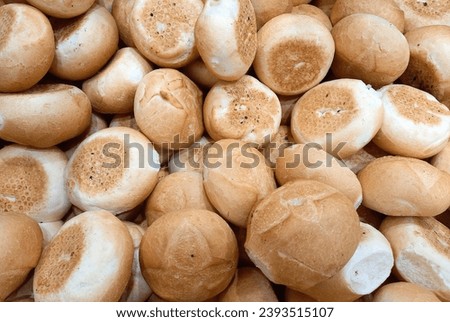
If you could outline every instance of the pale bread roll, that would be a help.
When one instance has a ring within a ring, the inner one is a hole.
[[[442,150],[431,159],[431,164],[437,168],[450,174],[450,140],[446,145],[443,150]]]
[[[135,47],[135,45],[132,37],[131,28],[131,24],[130,20],[131,18],[131,14],[135,1],[136,0],[114,0],[113,3],[111,12],[116,22],[119,32],[120,39],[129,47]]]
[[[401,278],[408,282],[417,284],[435,292],[438,297],[446,301],[450,301],[450,229],[445,226],[434,218],[430,217],[387,217],[381,225],[380,230],[386,237],[389,241],[393,250],[395,262],[395,270]]]
[[[315,180],[326,184],[342,192],[353,204],[355,208],[358,208],[362,201],[362,189],[357,177],[354,173],[341,162],[315,145],[296,144],[285,149],[280,157],[276,161],[275,175],[278,182],[283,186],[286,182],[303,179]]]
[[[255,11],[250,0],[206,0],[202,11],[195,25],[195,34],[198,50],[201,57],[207,67],[213,75],[222,80],[232,81],[240,78],[248,71],[254,59],[256,53],[257,37],[256,35],[257,31]]]
[[[220,140],[210,146],[205,157],[203,173],[204,185],[207,196],[213,206],[217,209],[218,213],[222,216],[229,222],[240,227],[246,227],[248,217],[253,206],[259,201],[268,195],[276,188],[276,184],[272,170],[266,165],[264,156],[255,148],[251,145],[237,140]]]
[[[384,119],[381,128],[372,141],[384,150],[392,154],[423,159],[433,156],[440,152],[448,143],[450,136],[450,111],[446,106],[438,102],[438,100],[428,93],[407,85],[396,84],[394,85],[387,85],[379,90],[383,104],[384,110]]]
[[[65,177],[68,193],[72,204],[85,211],[105,209],[115,214],[119,214],[134,208],[144,201],[152,191],[157,181],[157,175],[160,168],[159,156],[148,139],[141,133],[130,128],[122,127],[115,127],[101,130],[93,134],[84,140],[76,150],[69,161],[65,173]]]
[[[331,278],[320,283],[309,289],[304,291],[304,293],[322,302],[353,301],[376,290],[389,276],[394,264],[394,259],[391,247],[387,239],[378,230],[367,224],[361,223],[361,229],[362,233],[360,242],[354,254],[341,270]]]
[[[140,244],[140,262],[143,275],[154,293],[165,300],[176,301],[204,301],[218,294],[224,290],[233,278],[236,269],[238,257],[237,243],[233,232],[226,222],[218,215],[206,210],[187,210],[173,212],[159,218],[146,231]]]
[[[133,258],[133,242],[125,225],[110,212],[103,210],[85,212],[66,222],[43,252],[35,271],[33,285],[35,300],[39,302],[56,301],[68,302],[81,301],[85,302],[104,301],[118,301],[124,290],[130,277]]]
[[[432,25],[446,25],[450,26],[450,3],[446,0],[394,0],[395,2],[404,13],[405,17],[405,32],[411,31],[420,27]]]
[[[431,291],[419,285],[411,283],[405,282],[397,282],[384,285],[376,291],[373,297],[373,302],[440,302],[439,298]]]
[[[322,83],[305,93],[297,102],[292,112],[291,121],[291,133],[297,143],[307,143],[319,145],[327,152],[338,158],[347,158],[361,149],[371,141],[381,127],[384,113],[382,103],[377,92],[360,80],[352,79],[339,79]]]
[[[204,162],[203,158],[207,150],[214,142],[208,137],[203,136],[200,140],[198,140],[194,143],[187,149],[182,149],[173,154],[170,159],[168,165],[169,172],[172,173],[183,171],[195,171],[203,174]]]
[[[202,60],[203,59],[199,58],[194,61],[183,67],[182,72],[198,85],[200,87],[206,88],[210,88],[214,86],[214,85],[219,79],[214,75],[208,69]]]
[[[293,145],[294,141],[290,132],[290,127],[285,125],[281,125],[277,133],[270,137],[270,142],[266,145],[260,151],[264,156],[268,165],[273,169],[275,169],[277,160],[280,157],[284,156],[285,149]]]
[[[374,160],[358,173],[358,178],[361,184],[363,192],[363,205],[369,208],[389,216],[435,216],[443,212],[450,207],[450,175],[436,168],[424,161],[412,158],[393,156],[388,156]]]
[[[286,13],[290,13],[293,9],[293,5],[292,0],[280,0],[276,1],[270,0],[251,0],[253,8],[254,8],[256,17],[257,29],[259,29],[267,22],[271,19],[279,15]]]
[[[318,84],[324,79],[331,65],[335,50],[334,42],[328,29],[316,19],[308,16],[295,14],[283,14],[272,19],[258,31],[257,50],[253,66],[259,79],[276,93],[284,95],[295,95],[303,93]]]
[[[59,18],[70,18],[81,15],[87,11],[95,2],[95,0],[58,0],[27,0],[30,4],[34,6],[44,13],[51,16]]]
[[[40,81],[50,68],[55,52],[55,43],[52,28],[47,17],[38,10],[28,5],[15,3],[1,6],[0,11],[0,92],[15,92],[27,90]]]
[[[0,242],[1,246],[0,251],[0,302],[3,301],[25,281],[30,271],[37,265],[42,249],[42,233],[37,223],[27,216],[16,212],[10,213],[4,213],[0,213]]]
[[[333,276],[341,270],[354,253],[361,237],[361,231],[358,216],[351,201],[336,189],[317,181],[309,180],[297,180],[287,183],[270,194],[255,206],[249,218],[245,248],[250,258],[269,280],[277,284],[282,284],[298,291],[303,291]]]
[[[48,222],[60,220],[67,212],[71,206],[69,200],[64,183],[64,173],[67,162],[66,154],[56,147],[45,149],[37,149],[13,144],[0,149],[0,213],[15,212],[25,214],[38,222]]]
[[[332,27],[332,24],[329,17],[319,8],[315,6],[307,4],[298,4],[300,5],[295,5],[292,9],[292,13],[297,14],[305,15],[309,16],[318,20],[323,24],[324,24],[327,29],[331,31]]]
[[[275,93],[268,87],[254,77],[245,75],[236,81],[231,82],[219,81],[210,89],[205,99],[203,106],[203,116],[205,127],[210,137],[216,141],[223,139],[233,139],[240,140],[247,143],[254,143],[260,146],[268,143],[271,137],[277,133],[280,125],[282,112],[279,100]]]
[[[52,239],[58,232],[60,230],[64,223],[62,220],[57,220],[59,221],[45,222],[38,223],[43,235],[43,248],[44,248],[49,244]]]
[[[48,148],[79,135],[88,127],[91,119],[91,105],[89,100],[85,93],[75,86],[63,84],[41,84],[21,93],[0,94],[0,106],[2,106],[0,113],[0,137],[6,140],[25,145],[41,148]]]
[[[139,126],[138,128],[137,123],[133,113],[128,113],[124,114],[115,114],[111,120],[109,127],[128,127],[139,131]]]

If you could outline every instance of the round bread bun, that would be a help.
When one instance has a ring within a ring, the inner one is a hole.
[[[67,212],[71,207],[64,184],[64,171],[67,163],[67,159],[64,153],[59,149],[55,147],[46,149],[38,149],[12,144],[0,149],[0,213],[6,213],[13,212],[25,214],[38,222],[50,222],[60,220]]]
[[[268,87],[252,76],[244,75],[239,80],[231,82],[219,81],[211,88],[206,97],[203,106],[203,117],[206,129],[210,137],[216,141],[223,139],[233,139],[240,140],[247,143],[255,143],[261,146],[269,142],[270,138],[277,133],[280,125],[282,112],[279,100],[275,93]]]
[[[237,269],[234,278],[226,290],[219,295],[218,302],[279,302],[269,280],[257,268],[251,267],[242,267]]]
[[[27,90],[40,81],[50,68],[55,52],[55,43],[51,24],[45,15],[31,6],[24,4],[13,4],[0,6],[0,92],[15,92]]]
[[[257,29],[259,29],[267,22],[271,19],[279,15],[286,13],[290,13],[293,8],[292,0],[280,0],[276,1],[268,0],[251,0],[253,8],[254,8],[256,17]]]
[[[394,25],[402,33],[404,32],[405,24],[405,18],[404,13],[395,2],[395,0],[337,0],[332,8],[330,18],[333,25],[334,25],[345,17],[357,13],[366,13],[375,15],[385,19]]]
[[[273,169],[275,169],[277,160],[280,157],[284,155],[284,150],[294,144],[294,140],[290,132],[290,127],[285,125],[281,125],[277,133],[270,137],[270,142],[262,148],[261,152],[264,156],[268,165]]]
[[[450,301],[450,229],[432,217],[387,217],[381,225],[380,230],[386,237],[389,241],[393,250],[395,262],[395,272],[404,280],[411,283],[417,284],[435,292],[438,297],[446,301]]]
[[[276,161],[275,175],[278,182],[283,186],[286,182],[303,179],[315,180],[326,184],[342,192],[353,204],[355,208],[358,208],[362,201],[362,189],[356,175],[340,161],[315,145],[296,144],[285,149],[280,157]]]
[[[18,93],[0,94],[0,137],[6,140],[24,145],[40,148],[48,148],[79,135],[88,127],[91,119],[91,104],[85,93],[75,86],[63,84],[44,84],[37,85],[26,91]]]
[[[44,250],[35,271],[33,285],[35,301],[40,302],[68,302],[81,301],[85,302],[110,301],[118,301],[124,290],[130,278],[133,258],[133,242],[125,225],[110,212],[103,210],[86,212],[79,215],[66,222],[50,243]]]
[[[203,157],[209,147],[213,143],[210,138],[204,136],[199,140],[194,143],[187,149],[182,149],[173,154],[170,159],[168,165],[169,172],[172,173],[183,171],[195,171],[203,174],[204,162]]]
[[[383,106],[378,94],[369,86],[365,85],[361,80],[351,79],[340,79],[322,83],[305,93],[297,102],[292,112],[291,121],[291,132],[295,142],[304,144],[308,143],[317,145],[337,158],[347,158],[361,149],[371,141],[381,127],[383,118]]]
[[[147,200],[145,208],[145,214],[148,225],[150,225],[158,218],[172,211],[192,209],[203,209],[211,211],[215,211],[206,194],[203,184],[203,178],[201,173],[193,171],[174,172],[163,178],[157,185]]]
[[[256,205],[249,218],[245,248],[250,258],[269,280],[277,284],[282,284],[298,291],[304,291],[333,276],[341,270],[354,253],[361,237],[361,230],[358,216],[351,201],[339,191],[321,182],[310,180],[297,180],[287,183],[270,194]]]
[[[431,291],[419,285],[411,283],[405,282],[397,282],[384,285],[376,291],[373,297],[373,302],[440,302],[439,298]]]
[[[117,26],[113,17],[104,7],[98,5],[94,5],[84,14],[74,19],[66,19],[54,20],[53,25],[56,43],[56,48],[55,57],[49,71],[55,76],[65,80],[84,80],[90,78],[100,70],[116,52],[118,47],[119,37]],[[99,31],[101,31],[101,37],[99,37]]]
[[[70,18],[78,16],[88,11],[91,6],[95,3],[95,0],[69,0],[71,1],[63,0],[27,0],[27,2],[34,6],[47,15],[59,18]]]
[[[153,291],[161,298],[171,301],[203,301],[215,296],[224,290],[233,278],[236,269],[238,257],[238,251],[236,239],[233,232],[226,222],[215,213],[205,210],[186,210],[173,212],[165,215],[156,220],[146,231],[141,242],[140,251],[140,262],[143,275]]]
[[[450,207],[450,175],[434,167],[428,163],[418,159],[395,156],[386,156],[373,161],[358,173],[358,178],[361,184],[363,193],[363,205],[369,208],[389,216],[435,216],[443,212]]]
[[[120,39],[129,47],[135,47],[135,45],[132,37],[131,28],[131,24],[130,20],[131,18],[131,14],[135,1],[136,0],[114,0],[113,3],[111,12],[116,22],[119,32]]]
[[[305,15],[309,16],[318,20],[325,25],[326,28],[331,31],[332,27],[332,24],[329,17],[319,8],[315,6],[307,4],[301,4],[294,6],[292,9],[292,13],[297,14]]]
[[[415,0],[394,0],[394,1],[404,13],[405,17],[405,32],[407,32],[424,26],[437,25],[446,25],[450,26],[450,3],[446,0],[423,0],[419,1]]]
[[[187,76],[199,86],[205,88],[209,88],[213,87],[215,83],[219,80],[206,66],[202,60],[203,59],[199,58],[194,61],[183,67],[182,72]]]
[[[101,130],[93,134],[84,140],[76,150],[67,164],[65,175],[67,189],[71,203],[84,211],[105,209],[115,214],[119,214],[134,208],[143,202],[150,194],[157,182],[157,177],[160,167],[158,154],[154,149],[150,141],[141,133],[130,128],[122,127],[115,127]]]
[[[0,302],[4,301],[10,294],[22,285],[31,270],[37,266],[42,249],[42,241],[43,239],[41,230],[36,222],[27,216],[17,212],[5,213],[3,210],[0,214],[0,243],[2,246],[0,250]]]
[[[449,140],[443,150],[442,150],[431,159],[431,164],[437,168],[441,170],[450,174],[450,140]]]
[[[159,66],[164,67],[178,68],[184,66],[198,57],[198,52],[196,48],[197,35],[194,36],[195,24],[203,8],[203,4],[201,0],[168,1],[152,0],[134,0],[133,8],[131,14],[129,22],[131,35],[134,43],[138,50],[148,59]]]
[[[383,104],[384,110],[384,119],[380,130],[374,138],[373,142],[386,151],[392,154],[423,159],[436,155],[439,152],[447,145],[450,138],[450,110],[428,93],[407,85],[396,84],[386,86],[379,90]]]
[[[38,223],[43,235],[43,248],[45,248],[50,242],[53,238],[58,232],[64,224],[63,220],[57,220],[59,221],[45,222]]]
[[[254,59],[256,53],[257,37],[257,29],[255,11],[250,0],[206,0],[202,11],[196,23],[195,30],[195,34],[198,50],[201,57],[207,67],[213,75],[222,80],[232,81],[240,78],[248,71]]]
[[[140,81],[135,95],[134,106],[134,113],[138,127],[154,144],[160,148],[175,150],[188,147],[203,135],[202,106],[202,93],[198,87],[188,78],[176,69],[163,68],[154,70],[149,73]]]
[[[253,66],[257,76],[261,81],[278,94],[285,95],[295,95],[303,93],[318,84],[326,75],[331,65],[335,50],[334,42],[328,29],[316,19],[308,16],[295,14],[283,14],[272,19],[258,31],[257,51]]]
[[[373,14],[357,13],[344,18],[334,25],[331,33],[335,42],[336,50],[336,54],[331,68],[334,75],[339,78],[352,78],[359,79],[372,86],[378,88],[391,83],[401,76],[406,69],[408,65],[410,54],[407,40],[403,35],[396,27],[386,20]]]
[[[376,290],[389,276],[394,265],[394,260],[391,247],[387,239],[376,229],[370,225],[361,223],[361,229],[362,233],[360,242],[354,254],[341,270],[331,278],[320,283],[303,292],[322,302],[348,301],[353,301]]]
[[[139,53],[136,49],[129,47],[119,49],[105,68],[94,76],[83,83],[82,88],[91,101],[93,109],[100,113],[118,114],[131,113],[134,107],[134,98],[139,83],[145,75],[152,71],[151,65]]]
[[[239,227],[246,227],[248,217],[253,206],[260,200],[272,192],[276,187],[273,171],[266,165],[264,156],[254,147],[250,144],[235,140],[220,140],[211,145],[206,153],[203,172],[204,186],[207,196],[211,203],[226,220]]]

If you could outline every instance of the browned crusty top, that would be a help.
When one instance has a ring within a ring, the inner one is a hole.
[[[14,35],[13,30],[14,22],[16,18],[17,13],[13,10],[8,10],[8,8],[12,8],[9,6],[4,6],[0,7],[0,51],[5,46]]]
[[[239,53],[244,64],[249,65],[251,64],[254,57],[257,39],[256,34],[256,19],[253,7],[250,0],[239,0],[239,10],[237,23],[235,25],[236,40],[238,53]]]

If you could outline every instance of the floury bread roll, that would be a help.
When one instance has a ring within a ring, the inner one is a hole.
[[[424,26],[437,25],[446,25],[450,26],[450,3],[446,0],[394,0],[394,1],[404,13],[405,17],[405,32],[407,32]]]
[[[308,16],[295,14],[283,14],[272,19],[258,31],[257,51],[253,66],[259,79],[276,93],[283,95],[295,95],[303,93],[318,84],[326,75],[331,65],[335,50],[334,41],[328,29],[316,19]]]
[[[140,244],[140,260],[142,272],[144,277],[154,292],[163,299],[173,301],[203,301],[217,295],[225,289],[232,279],[236,269],[238,257],[238,249],[236,239],[233,232],[226,222],[218,214],[205,210],[187,210],[173,212],[157,219],[146,231]]]
[[[193,36],[196,22],[203,8],[203,4],[201,0],[168,1],[170,0],[135,0],[131,13],[130,22],[130,30],[133,41],[138,50],[148,59],[159,66],[164,67],[178,68],[184,66],[198,57],[198,52],[196,48],[197,35]]]
[[[362,170],[358,174],[358,178],[361,184],[363,192],[363,205],[369,208],[389,216],[435,216],[443,212],[450,207],[450,175],[436,168],[424,161],[412,158],[393,156],[386,156],[375,160],[370,163]]]
[[[116,22],[119,32],[120,39],[129,47],[135,47],[131,32],[131,14],[135,1],[136,0],[114,0],[113,3],[111,12]]]
[[[445,226],[434,218],[428,217],[387,217],[381,225],[380,230],[386,237],[389,241],[393,250],[395,262],[395,272],[404,280],[408,282],[420,285],[434,292],[443,300],[450,301],[450,229]]]
[[[27,216],[17,213],[0,213],[0,246],[0,302],[3,301],[25,281],[30,271],[36,266],[41,255],[43,238],[42,233],[37,223]]]
[[[66,302],[81,301],[85,302],[102,301],[118,301],[122,294],[130,278],[133,258],[133,242],[125,225],[111,213],[103,210],[86,212],[79,215],[66,222],[44,251],[35,270],[33,286],[35,300],[39,302],[58,301]]]
[[[381,127],[383,118],[383,108],[382,103],[377,92],[359,80],[353,79],[339,79],[322,83],[305,93],[297,102],[292,112],[291,121],[291,131],[296,143],[310,143],[315,144],[334,156],[340,158],[347,158],[358,151],[371,141]]]
[[[394,264],[394,260],[391,247],[387,239],[378,230],[367,224],[361,223],[361,229],[362,233],[360,242],[354,254],[341,270],[335,275],[329,279],[322,282],[309,289],[304,291],[304,293],[322,302],[343,301],[353,301],[376,290],[389,276]]]
[[[276,184],[272,170],[266,165],[264,156],[252,145],[236,140],[219,140],[209,147],[205,156],[203,174],[205,191],[211,203],[226,220],[239,227],[246,227],[248,217],[253,206],[259,201],[268,195],[276,188]]]
[[[373,302],[440,302],[439,298],[430,290],[426,288],[416,284],[405,282],[397,282],[395,283],[386,284],[376,291],[373,297]]]
[[[296,14],[300,14],[309,16],[318,20],[325,25],[326,28],[331,31],[332,27],[332,24],[328,16],[319,8],[315,6],[307,4],[299,4],[301,5],[297,5],[292,8],[292,13]]]
[[[362,188],[355,174],[341,162],[315,145],[296,144],[285,149],[280,157],[277,159],[275,171],[277,181],[282,185],[287,182],[299,179],[306,179],[315,180],[331,186],[340,191],[351,200],[356,210],[362,201]]]
[[[219,79],[230,81],[236,80],[243,76],[249,69],[254,59],[256,53],[257,37],[257,29],[255,12],[250,0],[206,0],[202,11],[196,23],[195,32],[198,50],[202,59],[210,71]]]
[[[252,76],[244,75],[239,80],[232,82],[226,82],[222,81],[218,82],[211,88],[206,97],[203,107],[203,118],[205,123],[205,127],[210,137],[217,141],[223,139],[233,139],[240,140],[247,143],[253,143],[261,145],[269,142],[270,138],[276,134],[280,126],[282,110],[279,100],[275,93],[268,87]]]
[[[396,84],[383,87],[379,91],[383,103],[384,111],[384,119],[380,130],[374,138],[373,142],[386,151],[392,154],[423,159],[436,155],[439,152],[446,146],[450,137],[450,110],[428,93],[407,85]]]
[[[449,140],[444,148],[444,149],[432,158],[431,163],[432,165],[441,170],[450,174],[450,142]]]
[[[249,218],[245,248],[250,258],[269,280],[277,284],[282,284],[298,291],[304,291],[330,278],[341,270],[355,252],[361,237],[361,230],[358,216],[351,201],[336,189],[317,181],[309,180],[297,180],[287,183],[270,194],[255,206]]]
[[[91,118],[91,105],[89,100],[85,93],[75,86],[63,84],[42,84],[20,93],[0,94],[0,138],[20,144],[41,148],[51,147],[62,142],[75,137],[83,132],[89,125]]]
[[[50,1],[46,0],[27,0],[30,4],[34,6],[44,13],[51,16],[59,18],[71,18],[80,15],[84,13],[94,4],[95,0],[58,0],[54,0]]]
[[[64,172],[67,162],[66,154],[56,147],[45,149],[35,149],[23,146],[13,144],[5,147],[0,150],[0,213],[9,213],[13,212],[25,214],[32,218],[38,222],[48,222],[60,220],[70,208],[70,204],[64,184]]]
[[[23,4],[9,4],[1,6],[0,11],[0,92],[16,92],[28,89],[41,80],[50,68],[55,52],[55,43],[52,28],[49,21],[46,16],[36,9],[31,6]]]
[[[156,185],[158,173],[160,167],[158,154],[154,149],[150,141],[141,133],[133,129],[125,127],[115,127],[101,130],[93,134],[83,141],[73,154],[66,168],[65,177],[68,193],[72,204],[85,211],[104,209],[117,214],[133,209],[145,200]]]
[[[293,7],[292,0],[280,0],[276,1],[270,0],[251,0],[253,7],[255,11],[257,25],[257,29],[260,29],[266,22],[275,17],[284,13],[290,13]]]

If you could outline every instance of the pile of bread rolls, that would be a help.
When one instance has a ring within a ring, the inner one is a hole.
[[[331,0],[317,1],[279,0],[216,0],[0,1],[0,301],[450,301],[450,3],[446,0]]]

